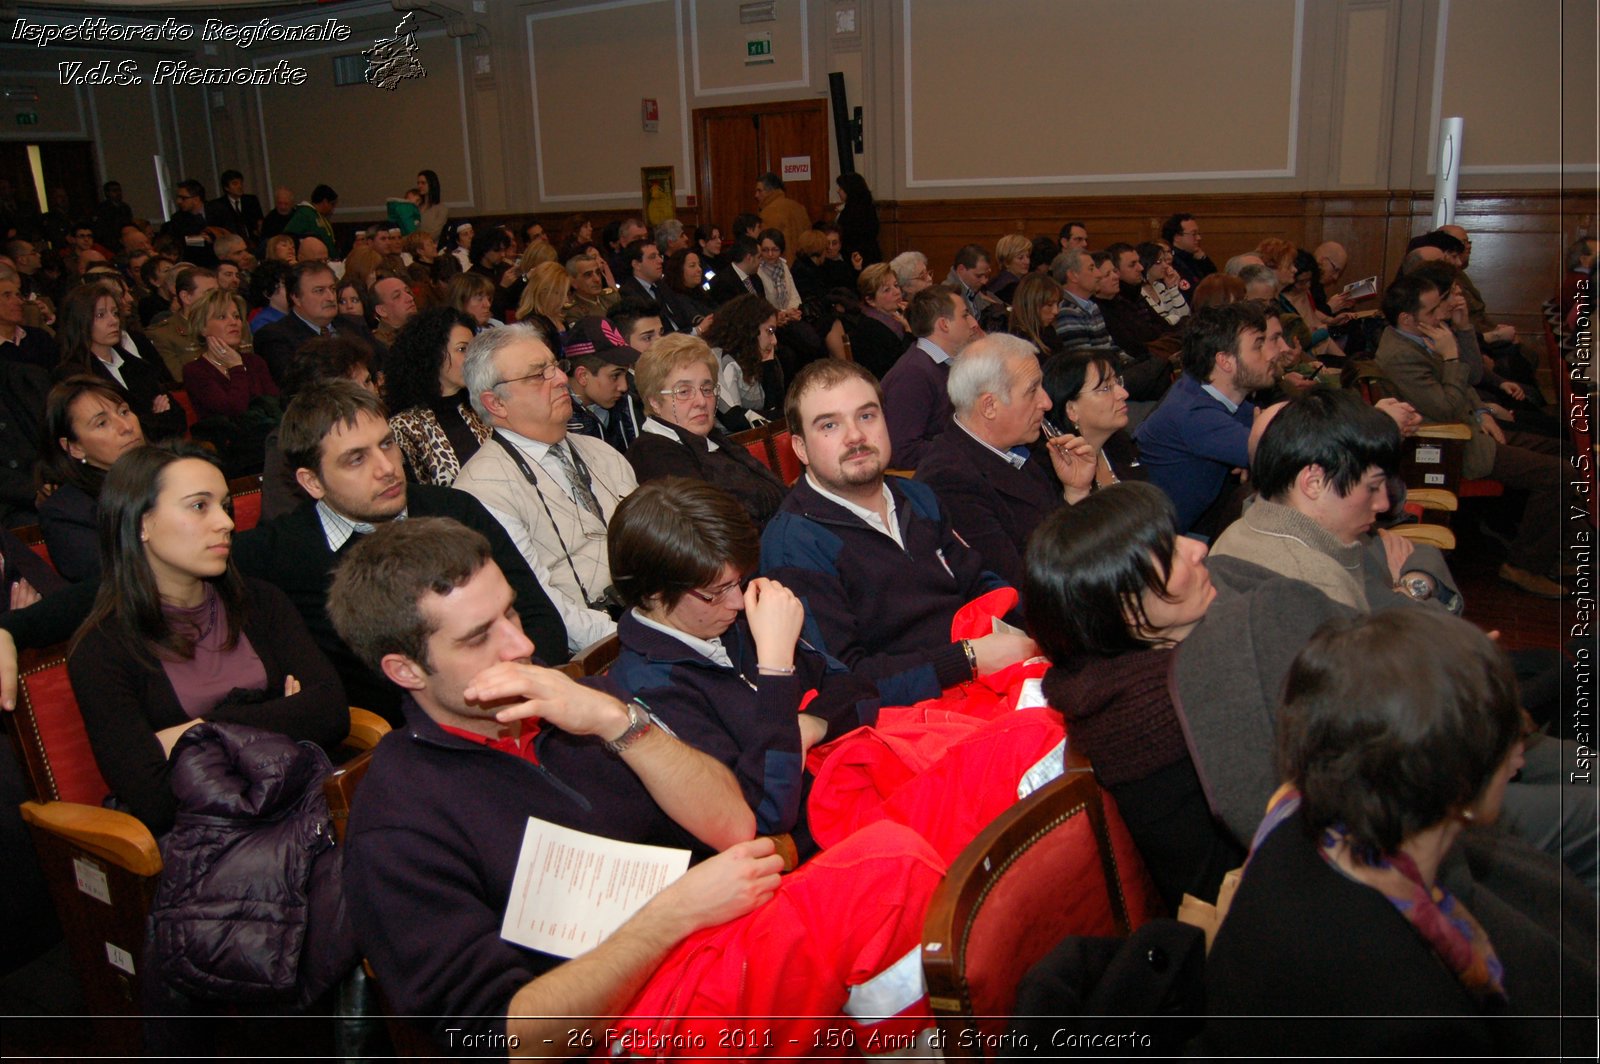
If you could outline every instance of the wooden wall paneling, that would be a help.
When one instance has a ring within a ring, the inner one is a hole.
[[[1096,249],[1118,240],[1136,242],[1157,237],[1162,220],[1177,210],[1191,211],[1201,222],[1205,249],[1220,266],[1232,255],[1252,249],[1266,236],[1284,236],[1309,249],[1330,238],[1345,245],[1350,256],[1346,279],[1376,274],[1385,282],[1397,269],[1411,236],[1431,228],[1432,192],[1407,190],[1326,192],[1061,198],[1039,197],[878,201],[885,254],[913,248],[927,254],[933,275],[942,280],[958,248],[972,242],[990,248],[1002,233],[1055,234],[1066,219],[1084,221]],[[1495,314],[1521,327],[1535,327],[1539,305],[1553,292],[1560,276],[1562,253],[1580,225],[1594,232],[1597,213],[1596,191],[1592,190],[1464,192],[1458,199],[1457,220],[1474,235],[1474,256],[1470,272]]]

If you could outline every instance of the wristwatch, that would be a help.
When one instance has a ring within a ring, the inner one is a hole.
[[[653,728],[653,718],[646,707],[636,700],[625,704],[629,722],[628,728],[615,739],[605,741],[605,748],[616,754],[622,754]]]
[[[1404,572],[1395,586],[1395,590],[1417,601],[1426,601],[1433,598],[1437,590],[1437,583],[1430,574],[1416,570]]]

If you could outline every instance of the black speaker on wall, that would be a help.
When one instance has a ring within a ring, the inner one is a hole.
[[[834,132],[841,173],[855,173],[854,155],[864,150],[862,135],[862,108],[856,107],[852,115],[848,104],[843,74],[839,72],[830,72],[829,77],[831,108]]]

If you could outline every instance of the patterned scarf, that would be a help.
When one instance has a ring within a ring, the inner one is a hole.
[[[1459,979],[1469,994],[1481,1005],[1507,1001],[1502,982],[1504,969],[1483,927],[1451,893],[1440,885],[1426,886],[1411,856],[1398,852],[1365,862],[1374,882],[1353,879],[1335,859],[1342,848],[1354,856],[1356,852],[1342,823],[1326,828],[1319,840],[1319,853],[1329,865],[1345,877],[1382,893]],[[1268,810],[1251,844],[1252,857],[1269,835],[1300,808],[1301,795],[1293,785],[1286,783],[1270,798]]]
[[[785,266],[782,260],[772,264],[762,262],[759,269],[771,285],[774,305],[780,309],[785,309],[788,302],[789,297]]]

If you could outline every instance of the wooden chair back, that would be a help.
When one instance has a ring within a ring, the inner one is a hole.
[[[603,674],[615,662],[620,653],[620,637],[614,633],[583,649],[567,663],[559,670],[576,680]]]
[[[1003,1034],[1015,1005],[1018,983],[1031,967],[1068,935],[1127,936],[1130,924],[1099,785],[1084,761],[1069,762],[1068,772],[995,819],[957,858],[931,901],[924,926],[922,961],[930,1001],[948,1058],[982,1059],[978,1036]]]
[[[367,750],[337,767],[323,782],[324,795],[328,803],[336,839],[340,844],[344,843],[349,815],[356,791],[370,766],[372,752]]]

